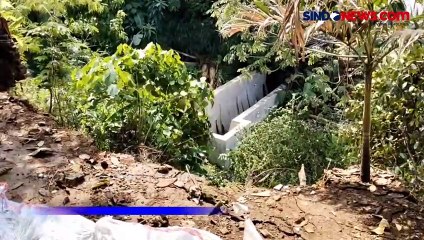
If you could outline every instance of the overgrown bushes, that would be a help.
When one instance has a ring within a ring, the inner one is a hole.
[[[346,149],[337,134],[338,129],[337,125],[321,123],[316,120],[308,120],[299,118],[297,115],[283,108],[274,113],[274,117],[269,118],[265,121],[253,127],[251,132],[242,141],[239,147],[238,147],[227,156],[232,163],[232,171],[234,180],[245,181],[267,186],[271,186],[281,183],[298,183],[298,172],[302,164],[304,164],[308,180],[308,183],[313,183],[320,178],[324,170],[328,168],[345,166],[349,163],[349,159],[343,159],[346,153]]]
[[[163,51],[159,45],[150,44],[142,51],[137,51],[126,45],[120,45],[114,55],[105,58],[99,57],[92,60],[80,70],[76,70],[72,78],[71,87],[70,104],[75,106],[75,111],[67,112],[75,124],[89,131],[95,138],[98,145],[104,149],[119,149],[136,147],[140,144],[151,146],[163,151],[166,156],[179,161],[190,161],[202,159],[205,151],[205,145],[209,136],[207,117],[204,112],[210,96],[210,92],[205,81],[193,79],[175,52],[171,50]]]

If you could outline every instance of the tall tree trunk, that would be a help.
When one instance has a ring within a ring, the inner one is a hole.
[[[17,48],[15,39],[11,36],[9,31],[8,24],[6,19],[0,16],[0,91],[7,91],[11,88],[15,86],[16,82],[17,81],[25,79],[26,68],[22,65],[19,52]]]
[[[365,87],[364,98],[363,121],[363,128],[362,135],[363,139],[362,146],[362,150],[361,173],[361,182],[370,182],[371,178],[370,174],[371,162],[370,137],[371,127],[371,97],[372,75],[372,63],[367,63],[365,67]]]

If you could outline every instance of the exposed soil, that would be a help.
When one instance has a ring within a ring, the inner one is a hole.
[[[94,205],[195,206],[199,204],[206,206],[212,206],[223,203],[228,209],[228,215],[219,216],[187,217],[117,217],[122,220],[138,222],[158,227],[165,226],[187,226],[205,229],[218,235],[225,239],[243,239],[243,218],[249,216],[265,239],[424,239],[424,219],[420,204],[414,200],[390,172],[373,170],[374,186],[364,185],[359,182],[359,172],[355,166],[346,170],[336,169],[327,172],[323,180],[315,186],[302,187],[294,186],[286,186],[274,190],[236,186],[221,188],[210,186],[206,180],[195,175],[177,170],[169,166],[156,164],[132,155],[96,151],[92,140],[73,130],[58,128],[53,120],[46,114],[36,112],[24,102],[11,98],[6,93],[0,93],[0,182],[5,181],[9,184],[8,198],[15,201],[36,204],[42,203],[55,206],[66,205]],[[248,206],[249,213],[241,214],[232,204],[237,202],[237,206]],[[388,224],[385,228],[377,228],[380,222]]]

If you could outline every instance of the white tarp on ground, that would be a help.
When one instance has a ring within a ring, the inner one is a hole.
[[[115,220],[110,217],[106,217],[102,218],[95,223],[81,216],[68,216],[70,215],[53,216],[37,215],[31,207],[26,205],[17,203],[3,199],[3,205],[0,197],[0,240],[166,240],[221,240],[221,238],[209,232],[200,229],[179,227],[155,228],[135,223],[131,223]],[[250,220],[246,220],[245,227],[244,240],[263,240]]]

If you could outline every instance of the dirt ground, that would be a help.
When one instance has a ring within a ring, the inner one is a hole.
[[[95,148],[92,140],[73,130],[57,128],[55,122],[46,114],[38,113],[24,102],[10,97],[6,94],[0,92],[0,182],[7,182],[9,186],[8,198],[15,201],[36,204],[42,203],[54,206],[71,205],[170,206],[212,206],[223,203],[229,214],[219,216],[185,217],[173,217],[119,216],[118,219],[159,227],[170,226],[189,226],[207,230],[226,239],[243,239],[243,219],[250,218],[265,239],[424,239],[424,217],[421,205],[403,189],[402,185],[390,172],[373,170],[373,185],[364,185],[359,182],[359,170],[354,166],[346,170],[336,169],[327,172],[323,180],[316,185],[304,187],[292,186],[279,186],[273,189],[248,188],[241,186],[219,188],[209,185],[206,180],[187,172],[180,171],[166,165],[155,164],[131,155],[105,152],[100,152]],[[242,211],[243,207],[248,207],[248,212]]]

